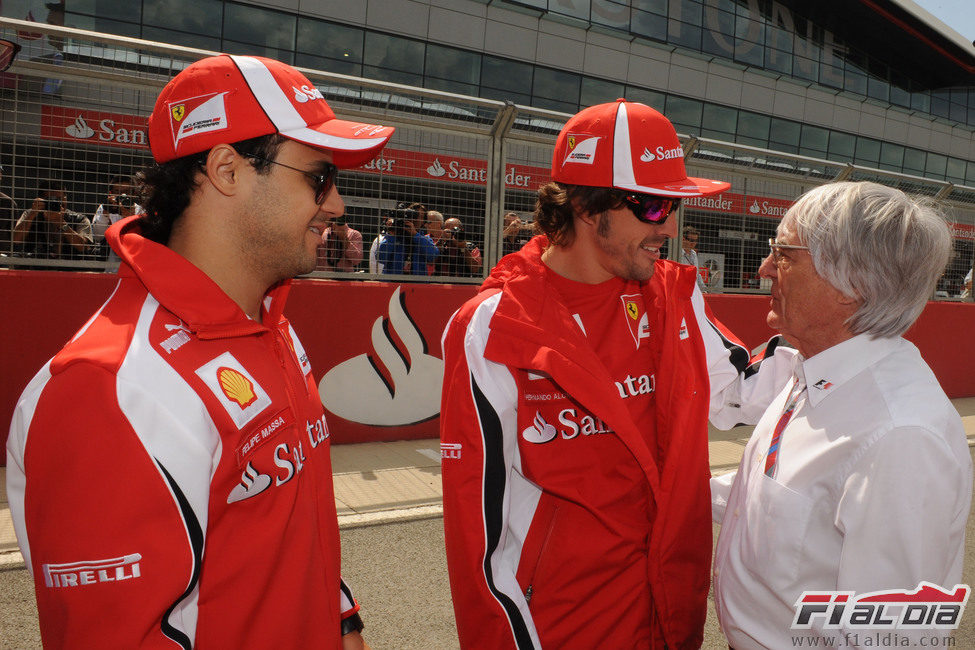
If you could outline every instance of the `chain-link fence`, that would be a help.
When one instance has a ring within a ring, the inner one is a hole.
[[[115,266],[102,236],[108,224],[139,209],[130,197],[130,176],[150,160],[145,124],[159,90],[178,71],[211,52],[9,19],[0,19],[0,35],[24,46],[12,69],[0,75],[0,192],[9,193],[11,201],[0,196],[0,265],[9,268],[111,269]],[[397,126],[396,134],[379,157],[358,168],[341,172],[338,181],[350,227],[362,233],[362,259],[351,266],[359,278],[381,277],[369,254],[387,227],[389,212],[401,203],[417,203],[448,218],[446,230],[427,216],[425,226],[443,249],[460,241],[475,265],[431,264],[420,275],[382,276],[390,279],[465,282],[479,282],[499,258],[528,239],[536,189],[549,179],[552,145],[568,115],[500,102],[304,69],[340,117]],[[944,204],[954,229],[956,254],[938,287],[937,298],[959,298],[975,256],[975,188],[694,137],[682,137],[689,174],[729,180],[733,187],[722,195],[686,200],[678,216],[682,227],[691,227],[697,236],[696,255],[703,282],[709,291],[763,291],[757,271],[780,218],[800,193],[834,180],[871,180],[938,199]],[[686,255],[680,238],[669,243],[669,258],[684,261]],[[514,212],[524,224],[502,236],[507,212]],[[333,269],[332,252],[323,244],[320,269]],[[318,270],[312,276],[350,277],[338,271]]]

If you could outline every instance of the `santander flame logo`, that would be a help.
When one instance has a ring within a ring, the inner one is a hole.
[[[444,365],[441,359],[429,354],[425,340],[408,313],[399,286],[391,295],[388,305],[388,316],[376,318],[371,329],[372,352],[360,354],[333,367],[319,381],[319,392],[322,403],[330,412],[350,421],[373,426],[402,426],[415,424],[434,418],[439,412]]]

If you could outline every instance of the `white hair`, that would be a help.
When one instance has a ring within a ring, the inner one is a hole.
[[[867,333],[873,338],[900,336],[911,326],[923,310],[950,258],[952,247],[951,233],[941,211],[931,199],[910,197],[900,190],[870,182],[838,182],[821,186],[806,193],[788,210],[780,225],[795,232],[800,242],[809,248],[816,271],[841,293],[858,301],[858,308],[846,323],[854,334]]]

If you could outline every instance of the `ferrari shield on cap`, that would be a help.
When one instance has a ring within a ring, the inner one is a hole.
[[[252,56],[220,55],[203,59],[192,64],[168,83],[158,97],[149,120],[149,142],[154,159],[159,163],[208,150],[220,143],[232,143],[275,133],[309,146],[332,152],[335,165],[342,168],[353,167],[368,161],[386,144],[395,128],[337,119],[321,93],[307,78],[291,66],[268,58]]]
[[[681,144],[674,128],[667,118],[649,106],[620,99],[615,102],[589,107],[570,118],[558,136],[552,160],[552,176],[555,181],[566,184],[613,188],[667,197],[692,197],[722,192],[730,188],[730,183],[687,176]]]

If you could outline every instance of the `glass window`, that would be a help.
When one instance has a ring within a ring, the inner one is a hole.
[[[800,147],[804,154],[816,157],[822,157],[827,152],[828,148],[829,132],[825,129],[803,124],[801,127],[801,134]]]
[[[355,61],[334,59],[297,52],[295,55],[295,66],[302,67],[328,72],[356,76],[362,76],[362,64]]]
[[[223,39],[266,46],[269,52],[275,49],[291,51],[295,48],[296,15],[251,6],[227,3],[225,6]]]
[[[925,169],[926,155],[925,151],[905,147],[904,154],[903,168],[906,173],[917,175],[923,174]]]
[[[630,30],[634,33],[658,41],[665,42],[667,38],[667,18],[665,12],[661,14],[644,11],[635,8],[632,10]]]
[[[670,19],[668,22],[668,35],[667,42],[694,50],[702,51],[702,30],[698,23],[691,23]]]
[[[166,28],[179,32],[189,32],[195,34],[214,36],[214,25],[222,25],[223,9],[224,3],[220,0],[143,0],[143,24]],[[181,45],[188,45],[188,43],[177,41],[164,41]]]
[[[68,0],[66,6],[72,13],[83,13],[98,17],[107,17],[113,20],[136,22],[141,21],[142,3],[137,1],[133,2],[120,2],[116,0]]]
[[[894,144],[884,141],[881,145],[880,164],[882,169],[886,169],[894,171],[899,171],[903,169],[904,149],[903,145]]]
[[[372,79],[414,86],[422,86],[423,78],[421,74],[397,70],[386,67],[380,67],[367,65],[363,65],[363,71],[362,76]]]
[[[597,24],[625,31],[629,31],[630,15],[630,9],[628,0],[591,0],[591,15],[590,19],[593,24]]]
[[[938,178],[942,178],[946,175],[947,167],[947,157],[943,155],[937,154],[932,152],[928,152],[925,167],[925,173]]]
[[[257,44],[236,42],[224,39],[221,50],[226,53],[238,55],[243,55],[260,56],[275,59],[289,64],[293,63],[294,52],[290,49],[281,49],[269,47]]]
[[[148,26],[143,26],[142,31],[142,39],[157,41],[175,45],[217,51],[221,51],[221,43],[219,38]]]
[[[614,101],[618,98],[625,97],[623,84],[583,76],[581,85],[580,106],[587,106]]]
[[[723,11],[709,4],[704,12],[706,29],[702,32],[702,50],[731,60],[735,56],[736,42],[734,5],[728,2],[730,11]]]
[[[860,51],[855,49],[850,49],[845,57],[844,72],[844,89],[862,95],[867,95],[868,76],[866,69],[866,55]]]
[[[760,67],[764,65],[764,44],[766,40],[766,23],[764,17],[759,13],[752,14],[746,6],[738,5],[738,14],[735,19],[735,32],[736,42],[734,59],[743,63]]]
[[[320,21],[299,16],[297,27],[296,50],[318,56],[345,62],[361,63],[363,58],[364,34],[362,29]]]
[[[771,122],[771,117],[746,111],[739,111],[737,129],[738,134],[747,138],[764,142],[764,144],[756,146],[767,147],[769,139]]]
[[[426,76],[468,84],[477,85],[480,80],[481,64],[480,55],[476,53],[442,46],[434,44],[427,44],[424,71]]]
[[[910,83],[909,79],[904,75],[892,70],[889,93],[890,103],[907,108],[910,106],[911,96],[909,91]]]
[[[532,88],[533,67],[531,64],[509,60],[483,54],[481,66],[481,86],[488,88],[510,91],[530,96]]]
[[[966,161],[955,158],[948,158],[946,173],[947,180],[957,184],[965,184]]]
[[[477,97],[479,90],[479,85],[463,83],[462,82],[437,78],[428,76],[424,78],[424,87],[435,90]]]
[[[627,86],[624,96],[627,100],[645,104],[653,108],[662,113],[664,112],[666,99],[666,95],[663,93],[632,86]]]
[[[479,96],[486,99],[490,99],[502,101],[510,101],[516,104],[527,106],[532,106],[532,99],[530,93],[518,93],[513,91],[490,88],[482,85],[479,92]]]
[[[800,142],[801,130],[801,126],[799,123],[777,118],[772,118],[770,125],[770,142],[774,144],[783,145],[789,145],[797,148]]]
[[[727,135],[732,141],[737,130],[738,111],[735,109],[709,103],[703,105],[702,128]]]
[[[890,101],[889,69],[887,65],[877,59],[871,57],[868,60],[868,96],[886,102]]]
[[[392,72],[398,72],[409,73],[405,75],[388,75],[378,78],[382,80],[395,81],[399,83],[404,83],[403,79],[413,79],[413,85],[421,85],[425,48],[423,42],[367,31],[365,35],[365,41],[363,62],[372,70],[383,69]]]
[[[855,161],[859,164],[866,164],[869,166],[875,166],[880,161],[881,153],[881,142],[868,137],[857,137],[856,142],[856,148]]]
[[[92,16],[75,14],[71,12],[67,12],[65,21],[67,25],[81,29],[122,36],[136,38],[140,38],[141,32],[139,23],[124,22]]]
[[[551,99],[535,96],[529,104],[535,107],[569,113],[576,113],[579,109],[579,104],[570,102]]]
[[[788,74],[792,73],[793,43],[793,34],[788,30],[777,25],[768,25],[767,34],[765,64],[767,68]]]
[[[852,162],[854,158],[856,142],[856,136],[842,132],[832,131],[829,136],[829,147],[828,154],[831,159],[847,162]]]
[[[578,106],[581,77],[576,74],[539,66],[535,68],[532,90],[533,95],[537,98],[542,98],[564,102],[568,105]]]
[[[927,113],[930,112],[930,96],[929,92],[915,86],[912,88],[911,99],[911,109]]]
[[[668,96],[664,113],[680,132],[679,126],[694,133],[700,132],[703,109],[703,105],[700,101],[674,96]]]

